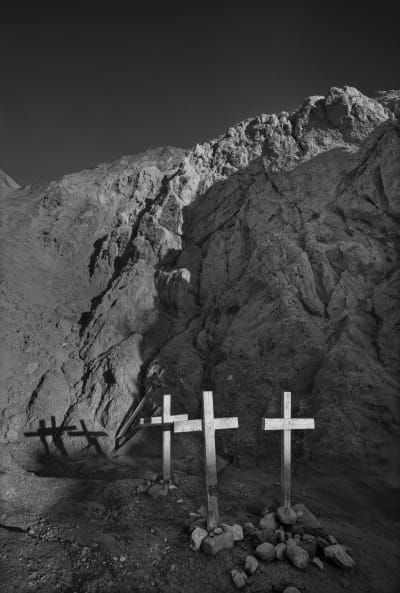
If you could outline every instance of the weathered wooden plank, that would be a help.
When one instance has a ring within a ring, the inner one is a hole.
[[[187,420],[174,422],[174,433],[190,432],[195,431],[202,431],[203,427],[202,419],[194,419],[192,420]]]
[[[282,435],[282,449],[281,453],[282,457],[281,462],[281,478],[283,506],[289,508],[291,505],[291,435],[290,430],[284,429]],[[286,424],[291,416],[291,392],[284,392],[284,396],[282,402],[282,415]]]
[[[315,423],[314,419],[307,418],[289,419],[274,419],[263,419],[263,430],[269,431],[276,430],[291,430],[314,429],[315,427]]]
[[[238,418],[236,417],[231,417],[227,418],[218,418],[214,419],[214,424],[215,430],[222,429],[229,429],[238,428],[239,424],[238,423]]]
[[[161,416],[156,416],[158,417],[142,418],[140,420],[140,425],[144,427],[159,426],[161,426],[163,422]]]
[[[207,517],[207,527],[210,530],[218,526],[219,522],[218,496],[217,491],[217,471],[216,460],[215,437],[214,415],[213,402],[213,393],[210,391],[203,391],[203,420],[204,442],[205,472],[207,503],[208,514]]]

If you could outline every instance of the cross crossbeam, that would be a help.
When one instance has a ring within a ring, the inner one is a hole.
[[[207,527],[210,530],[218,526],[219,522],[218,496],[217,489],[217,471],[215,441],[215,430],[224,429],[230,429],[239,428],[238,417],[222,418],[214,418],[213,395],[213,391],[203,391],[203,415],[202,419],[179,421],[174,423],[174,433],[198,432],[202,430],[204,442],[204,452],[205,474],[207,501]]]
[[[282,504],[284,508],[290,508],[291,504],[291,430],[315,429],[315,424],[314,419],[308,418],[291,418],[291,392],[284,392],[282,403],[282,412],[283,418],[274,419],[263,418],[262,423],[262,429],[266,431],[278,430],[282,430],[281,472]]]
[[[168,482],[171,478],[171,429],[175,422],[188,420],[188,414],[174,415],[171,414],[171,395],[166,393],[163,397],[163,401],[162,416],[153,417],[140,419],[140,426],[145,428],[148,427],[163,427],[163,479]]]

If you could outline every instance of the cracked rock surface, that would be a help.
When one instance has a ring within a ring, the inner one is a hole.
[[[23,435],[38,429],[40,420],[81,428],[82,420],[88,429],[103,434],[97,439],[104,455],[113,451],[116,432],[130,408],[143,397],[151,376],[163,367],[166,371],[166,391],[174,395],[173,412],[199,415],[201,388],[214,390],[216,415],[239,416],[240,428],[218,436],[218,449],[225,458],[244,466],[280,447],[277,435],[259,435],[260,418],[279,416],[281,391],[292,390],[293,416],[315,417],[316,430],[293,435],[296,457],[320,466],[355,468],[374,487],[396,492],[400,331],[400,279],[399,258],[400,170],[399,92],[389,90],[369,99],[353,87],[332,88],[325,97],[310,97],[294,113],[262,114],[231,127],[223,136],[187,151],[175,148],[156,149],[67,176],[50,184],[19,188],[0,174],[1,238],[0,467],[38,470],[44,441]],[[63,451],[55,438],[48,447],[75,460],[96,451],[87,437],[63,434]],[[177,440],[176,457],[195,458],[200,447],[197,439]],[[161,403],[155,396],[144,411],[150,415]],[[149,437],[138,432],[132,446]]]

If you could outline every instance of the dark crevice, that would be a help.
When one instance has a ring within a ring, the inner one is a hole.
[[[89,274],[91,278],[93,275],[97,259],[101,251],[102,247],[104,243],[108,237],[107,233],[106,235],[100,238],[93,243],[94,250],[93,251],[90,257],[89,266]]]
[[[165,175],[161,182],[161,186],[158,193],[154,199],[149,198],[145,200],[145,206],[139,213],[135,222],[132,228],[130,236],[126,246],[122,254],[117,256],[114,261],[114,269],[105,289],[91,300],[91,306],[89,311],[82,313],[79,323],[80,327],[80,338],[91,322],[98,307],[101,303],[104,297],[111,288],[115,282],[120,276],[123,270],[130,261],[134,262],[136,255],[136,249],[134,243],[139,231],[141,223],[146,214],[150,212],[151,208],[155,205],[167,194],[169,181],[178,174],[179,170],[169,177]]]
[[[36,387],[32,393],[29,401],[27,407],[27,415],[29,419],[31,412],[32,408],[34,405],[38,396],[42,386],[45,380],[47,375],[47,370],[41,377]]]

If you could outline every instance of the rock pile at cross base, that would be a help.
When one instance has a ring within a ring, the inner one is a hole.
[[[202,387],[214,390],[216,415],[239,416],[240,428],[218,437],[220,452],[243,465],[275,446],[276,437],[259,434],[260,418],[279,416],[281,391],[293,392],[293,415],[315,417],[317,431],[298,431],[293,439],[297,459],[352,468],[369,475],[370,483],[394,490],[398,424],[400,284],[399,258],[400,176],[399,92],[388,90],[370,99],[352,87],[332,88],[326,96],[309,97],[296,112],[257,116],[232,127],[223,136],[187,151],[174,148],[157,149],[67,176],[50,184],[15,188],[1,181],[1,271],[0,468],[32,467],[41,440],[24,437],[24,432],[36,430],[41,419],[86,426],[107,433],[100,441],[105,452],[112,452],[116,432],[130,408],[143,396],[150,376],[166,368],[166,392],[173,394],[173,413],[187,412],[198,418]],[[89,443],[82,437],[63,441],[70,456],[79,456]],[[189,438],[181,448],[186,457],[197,455],[198,442]],[[145,412],[150,413],[161,403],[155,396]]]

